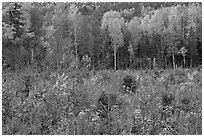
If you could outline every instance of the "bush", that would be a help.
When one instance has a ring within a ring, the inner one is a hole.
[[[93,134],[97,135],[102,134],[112,134],[116,135],[133,134],[145,135],[154,134],[171,134],[175,135],[194,134],[202,134],[202,87],[200,81],[194,79],[200,79],[201,73],[196,70],[182,70],[186,73],[180,72],[174,73],[175,69],[170,72],[163,71],[158,78],[155,79],[149,75],[153,72],[123,71],[111,72],[105,71],[93,73],[88,71],[75,70],[74,72],[53,72],[38,74],[39,75],[32,74],[32,86],[29,87],[29,95],[21,100],[21,96],[18,96],[17,91],[23,90],[25,86],[24,79],[27,74],[23,73],[13,74],[4,74],[3,78],[2,93],[2,134],[31,134],[40,135],[44,134],[49,135],[74,135],[78,134],[82,135],[86,134],[88,135]],[[120,91],[123,84],[136,92],[130,95],[121,93]],[[178,75],[183,78],[183,82],[178,82]],[[165,82],[168,88],[163,87]],[[136,91],[134,88],[136,85]]]
[[[128,75],[123,78],[123,82],[122,86],[124,89],[124,93],[133,94],[134,94],[139,86],[139,79],[136,79],[132,76]]]

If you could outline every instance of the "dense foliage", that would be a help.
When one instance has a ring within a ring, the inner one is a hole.
[[[3,75],[2,108],[2,128],[3,134],[32,134],[36,135],[43,134],[63,134],[76,135],[93,134],[97,135],[104,134],[138,134],[147,135],[162,134],[185,135],[202,134],[202,80],[201,71],[196,69],[192,70],[187,69],[185,70],[178,69],[167,71],[118,71],[114,72],[106,71],[100,71],[87,73],[87,71],[80,71],[80,73],[76,71],[52,73],[44,73],[38,76],[30,70],[16,74],[9,74]],[[25,85],[28,74],[30,81],[29,94],[27,97],[27,90]]]
[[[6,135],[73,135],[166,135],[202,135],[202,74],[201,70],[202,52],[202,3],[132,3],[128,2],[118,3],[114,2],[98,3],[64,3],[60,2],[54,3],[46,2],[40,3],[32,2],[2,2],[2,106],[2,133]]]
[[[8,3],[4,2],[2,5],[2,17],[3,61],[3,68],[8,68],[12,70],[17,70],[29,66],[39,69],[51,69],[58,70],[61,68],[65,69],[71,66],[79,68],[85,65],[95,69],[104,68],[125,69],[151,68],[156,66],[160,68],[174,67],[175,68],[180,66],[187,67],[197,66],[201,64],[202,44],[202,7],[201,3]],[[179,50],[185,49],[184,53]],[[152,62],[155,57],[155,64]],[[83,59],[88,57],[88,61]]]

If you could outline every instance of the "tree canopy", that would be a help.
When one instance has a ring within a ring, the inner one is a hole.
[[[145,3],[137,2],[133,3],[129,2],[122,3],[118,2],[102,3],[96,2],[78,3],[74,2],[68,3],[59,2],[55,3],[44,2],[40,3],[30,2],[25,3],[21,2],[2,2],[2,54],[4,67],[13,69],[11,70],[21,69],[26,66],[31,66],[40,69],[54,69],[67,68],[72,67],[74,63],[79,67],[83,66],[84,58],[88,57],[90,61],[90,68],[100,68],[131,69],[146,67],[146,61],[148,57],[151,60],[156,59],[157,66],[162,68],[179,66],[188,67],[193,67],[201,64],[202,54],[202,3]],[[185,66],[182,55],[179,50],[185,48],[186,50],[185,55]]]

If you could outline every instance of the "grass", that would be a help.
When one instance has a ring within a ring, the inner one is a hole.
[[[200,70],[192,69],[178,69],[176,70],[166,70],[158,71],[148,70],[140,71],[128,70],[124,71],[120,70],[115,72],[103,70],[104,71],[91,72],[84,70],[61,72],[44,72],[40,74],[35,74],[32,70],[15,73],[3,73],[2,88],[2,134],[29,134],[40,135],[44,134],[51,135],[89,135],[93,134],[98,135],[102,134],[117,135],[128,135],[132,134],[145,135],[159,134],[188,135],[193,135],[202,134],[202,75]],[[99,99],[102,95],[102,91],[107,98],[114,96],[114,100],[103,99],[102,105],[106,104],[109,108],[106,117],[101,117],[101,112],[98,107]],[[30,82],[31,86],[29,90],[29,96],[25,97],[23,93],[25,89],[23,80],[27,74],[31,76]],[[135,88],[130,88],[135,92],[128,92],[128,88],[124,88],[124,78],[128,75],[134,79],[131,85],[135,85]],[[167,103],[164,105],[165,100]]]

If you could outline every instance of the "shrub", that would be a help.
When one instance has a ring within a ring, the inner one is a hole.
[[[21,97],[16,95],[17,91],[24,89],[25,85],[21,80],[26,75],[22,74],[15,75],[7,74],[2,87],[2,128],[3,134],[33,134],[38,135],[42,134],[51,135],[66,134],[72,135],[81,134],[112,134],[116,135],[121,134],[139,134],[143,135],[152,134],[171,134],[175,135],[180,134],[202,134],[202,85],[193,79],[183,79],[184,82],[179,83],[176,75],[172,72],[162,72],[161,78],[153,79],[149,73],[143,73],[131,71],[121,71],[113,72],[105,71],[94,74],[90,73],[86,77],[84,72],[75,70],[76,73],[68,72],[57,72],[51,77],[49,73],[39,75],[32,81],[32,85],[29,89],[29,96],[25,98],[21,102]],[[137,91],[132,95],[120,93],[121,86],[123,84],[133,90]],[[193,74],[192,70],[183,70],[188,74]],[[163,83],[166,81],[168,88],[163,88]],[[81,78],[83,82],[78,81],[77,77]],[[201,77],[199,71],[197,76]],[[181,77],[186,78],[183,74]],[[136,76],[140,76],[137,80]],[[134,88],[136,85],[136,90]]]
[[[124,77],[123,80],[123,84],[122,85],[124,89],[124,93],[133,94],[134,94],[139,86],[139,80],[138,79],[134,79],[134,77],[129,75],[128,75]]]
[[[117,103],[117,96],[114,94],[108,94],[103,91],[102,91],[98,99],[97,104],[96,106],[99,113],[99,117],[103,119],[106,118],[110,118],[110,114],[109,114],[114,104],[115,106]]]

